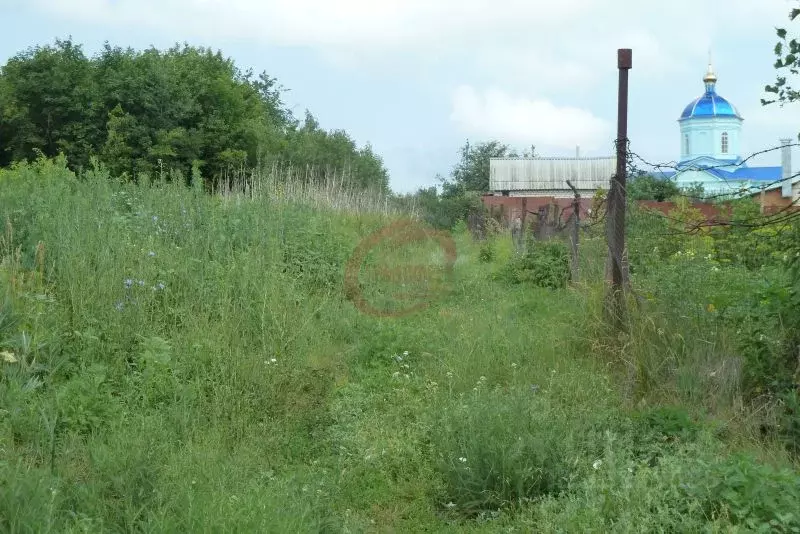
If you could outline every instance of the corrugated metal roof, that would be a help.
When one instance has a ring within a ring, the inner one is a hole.
[[[609,189],[611,178],[616,170],[616,157],[598,157],[594,158],[490,158],[490,191],[539,190],[571,190],[566,183],[567,179],[579,190],[596,190],[600,188]]]

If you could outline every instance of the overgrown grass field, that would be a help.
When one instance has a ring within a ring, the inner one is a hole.
[[[531,284],[508,236],[480,245],[461,229],[452,233],[458,255],[447,283],[423,311],[403,317],[378,317],[360,312],[343,290],[344,268],[359,241],[397,217],[363,211],[330,210],[267,195],[256,199],[214,196],[168,183],[121,184],[97,169],[78,179],[58,161],[42,160],[0,172],[0,212],[5,228],[0,255],[0,529],[5,532],[557,532],[800,531],[800,474],[783,440],[762,438],[756,429],[765,419],[744,399],[745,377],[723,366],[739,353],[731,329],[709,317],[707,295],[670,287],[708,273],[705,267],[667,266],[639,274],[647,308],[626,335],[611,335],[602,322],[602,240],[585,240],[581,284],[554,288]],[[434,256],[435,246],[388,250],[398,262]],[[749,278],[724,265],[726,275],[748,290]]]

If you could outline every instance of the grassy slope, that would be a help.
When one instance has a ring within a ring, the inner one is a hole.
[[[639,531],[727,524],[726,511],[713,520],[708,481],[699,476],[729,454],[711,432],[679,418],[675,431],[664,430],[665,422],[630,418],[607,367],[589,335],[596,303],[588,293],[508,286],[490,277],[511,251],[504,240],[493,263],[479,263],[477,247],[464,235],[456,235],[459,253],[451,291],[422,313],[402,318],[376,318],[359,312],[342,295],[343,265],[360,238],[389,221],[382,217],[314,211],[289,203],[229,202],[170,186],[117,185],[100,175],[80,184],[59,166],[43,162],[0,175],[0,215],[10,221],[3,244],[0,288],[7,299],[0,314],[0,348],[18,361],[0,364],[0,524],[3,531],[79,531],[440,532],[555,531]],[[37,279],[36,243],[44,243],[44,280]]]

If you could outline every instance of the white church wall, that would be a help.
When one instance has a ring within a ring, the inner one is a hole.
[[[680,127],[682,147],[681,147],[682,161],[704,156],[720,159],[736,159],[741,157],[740,144],[741,120],[734,118],[713,118],[709,119],[694,119],[682,122]],[[722,152],[722,133],[728,133],[728,149],[726,154]],[[689,152],[685,153],[686,136],[689,135]]]
[[[672,178],[678,187],[683,190],[690,189],[699,183],[703,188],[704,195],[717,195],[738,194],[742,187],[748,187],[748,181],[736,180],[730,180],[724,181],[713,175],[707,172],[696,170],[688,170],[680,172]]]

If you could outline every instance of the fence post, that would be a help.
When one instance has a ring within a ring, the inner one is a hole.
[[[574,194],[573,205],[573,224],[571,230],[572,269],[572,278],[573,282],[577,282],[579,278],[579,241],[580,215],[580,195],[578,191],[568,179],[566,183],[572,190]]]
[[[607,238],[609,253],[609,262],[611,285],[608,303],[606,310],[611,316],[612,322],[618,327],[622,327],[625,310],[624,288],[626,284],[624,263],[625,235],[627,140],[628,84],[628,74],[632,66],[632,49],[618,49],[619,88],[618,93],[618,123],[616,145],[616,172],[612,180],[609,196],[607,230]]]

